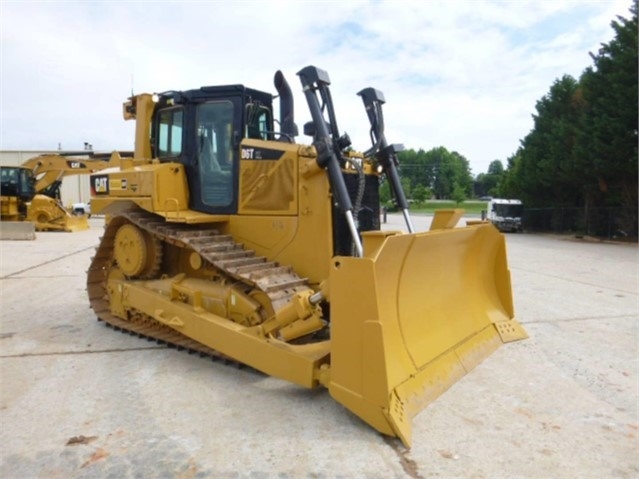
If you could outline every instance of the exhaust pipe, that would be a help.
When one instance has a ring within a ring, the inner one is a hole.
[[[280,128],[282,134],[292,139],[299,134],[297,126],[294,121],[294,101],[291,89],[282,72],[278,70],[275,75],[274,80],[274,84],[280,98]]]

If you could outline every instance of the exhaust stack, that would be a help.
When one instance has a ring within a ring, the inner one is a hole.
[[[274,84],[280,98],[280,113],[281,133],[291,138],[292,139],[299,134],[297,126],[294,121],[294,101],[291,89],[282,72],[278,70],[275,75],[274,80]]]

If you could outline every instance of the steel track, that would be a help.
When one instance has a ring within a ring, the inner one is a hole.
[[[167,223],[162,217],[140,210],[132,210],[117,215],[105,227],[105,232],[87,273],[87,288],[90,304],[98,319],[117,330],[142,337],[172,347],[216,358],[230,359],[148,316],[141,312],[133,311],[126,320],[111,313],[107,288],[107,280],[110,269],[117,267],[114,257],[115,234],[120,226],[130,223],[150,233],[155,239],[197,252],[205,262],[214,267],[220,275],[242,283],[267,295],[275,311],[285,305],[295,293],[311,288],[306,279],[300,277],[289,267],[280,265],[245,249],[230,236],[221,234],[214,229]],[[153,269],[159,271],[162,257],[157,257]]]

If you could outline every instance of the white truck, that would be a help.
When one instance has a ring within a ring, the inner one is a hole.
[[[85,213],[89,217],[91,216],[90,201],[86,203],[80,202],[82,203],[73,203],[72,206],[72,213],[75,215],[85,215]]]
[[[523,205],[521,201],[517,199],[503,199],[493,198],[488,202],[487,219],[502,232],[516,232],[522,230],[522,219]]]

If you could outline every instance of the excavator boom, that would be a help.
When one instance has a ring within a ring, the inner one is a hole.
[[[88,217],[84,215],[79,216],[70,214],[61,203],[60,190],[62,179],[69,176],[78,175],[88,175],[109,168],[116,168],[120,166],[121,156],[117,153],[113,153],[109,159],[94,158],[90,155],[78,156],[66,156],[55,154],[47,154],[34,157],[27,160],[19,167],[3,167],[8,177],[9,171],[20,170],[23,177],[28,171],[29,181],[21,184],[21,193],[3,193],[2,200],[3,213],[1,221],[28,221],[34,224],[37,231],[65,231],[69,232],[85,230],[89,228]],[[4,191],[10,192],[18,186],[5,188],[3,183]]]

